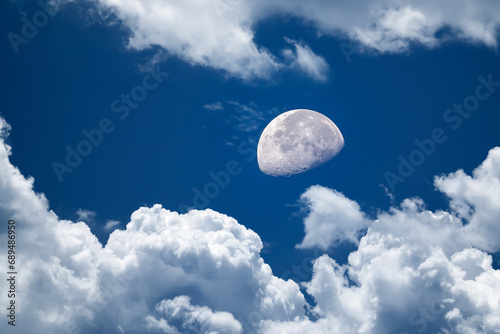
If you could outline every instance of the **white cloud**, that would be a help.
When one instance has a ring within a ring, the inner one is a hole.
[[[305,193],[301,195],[301,201],[307,207],[309,211],[307,216],[304,220],[305,228],[305,237],[301,244],[296,246],[299,248],[305,248],[318,247],[325,250],[339,242],[346,241],[357,244],[359,239],[359,232],[368,226],[370,222],[361,211],[359,205],[355,202],[347,198],[342,194],[333,190],[319,186],[312,186]]]
[[[87,333],[151,332],[178,333],[201,332],[244,333],[254,330],[258,333],[455,333],[497,333],[500,323],[500,271],[492,269],[492,257],[484,250],[499,251],[498,230],[494,228],[499,219],[497,184],[500,178],[500,148],[493,149],[471,177],[459,172],[437,178],[435,185],[450,197],[451,211],[430,212],[421,199],[408,199],[387,212],[381,212],[370,223],[356,250],[349,255],[347,263],[340,265],[325,254],[314,261],[312,280],[301,283],[304,289],[316,302],[310,306],[296,283],[277,278],[260,256],[262,243],[258,235],[229,217],[211,210],[193,210],[183,216],[164,209],[159,205],[135,211],[125,229],[111,232],[107,245],[102,246],[86,224],[61,220],[51,211],[44,195],[33,192],[33,178],[25,179],[9,160],[10,148],[0,138],[0,220],[16,219],[20,246],[18,252],[18,322],[15,330],[21,333]],[[358,205],[338,192],[317,186],[307,190],[302,197],[311,208],[304,224],[310,228],[305,235],[315,236],[307,247],[327,247],[341,240],[355,241],[357,230],[368,224]],[[4,279],[0,284],[0,302],[6,306],[7,286]],[[328,237],[322,239],[313,231],[326,228]],[[3,333],[9,325],[2,320],[0,329]],[[3,230],[0,239],[7,240]],[[0,315],[5,318],[5,308]]]
[[[167,2],[159,0],[146,1],[140,0],[96,0],[98,4],[113,11],[125,27],[129,29],[131,34],[128,43],[129,47],[138,50],[146,49],[158,45],[191,64],[207,66],[224,71],[230,75],[244,79],[261,78],[267,78],[278,70],[280,66],[276,60],[265,48],[257,46],[253,40],[252,21],[248,14],[247,5],[243,2],[234,3],[222,0],[210,1],[193,0],[177,2],[173,1]]]
[[[167,333],[178,333],[178,330],[172,330],[170,326],[164,327],[169,321],[178,320],[182,323],[183,333],[191,332],[194,333],[209,333],[232,334],[241,334],[243,329],[239,321],[236,320],[231,313],[225,312],[215,312],[207,307],[192,306],[189,297],[185,296],[179,296],[169,300],[163,300],[155,307],[156,311],[165,316],[169,320],[163,319],[158,320],[148,315],[147,319],[150,324],[149,327],[162,329]]]
[[[219,110],[223,110],[224,109],[221,102],[215,102],[217,103],[210,104],[206,104],[202,107],[205,109],[211,111]]]
[[[329,66],[325,59],[317,55],[313,52],[309,46],[303,44],[298,42],[291,39],[286,38],[287,42],[295,47],[295,52],[289,49],[285,49],[283,52],[284,56],[291,62],[291,67],[299,69],[307,75],[315,80],[320,81],[326,81],[328,77],[327,73],[329,69]]]
[[[500,23],[500,18],[497,14],[500,8],[500,3],[484,0],[447,0],[443,1],[421,0],[372,0],[360,2],[345,1],[326,2],[318,0],[305,2],[297,0],[280,0],[274,2],[274,6],[265,6],[264,1],[256,1],[258,15],[270,15],[269,8],[274,9],[273,13],[286,13],[304,18],[309,22],[316,26],[321,34],[339,36],[346,35],[359,44],[361,49],[383,52],[405,52],[412,43],[419,43],[428,47],[433,47],[452,39],[460,39],[466,41],[484,44],[491,47],[496,47],[498,43],[497,29]],[[445,28],[449,28],[451,34],[436,35]]]
[[[438,189],[450,197],[451,201],[450,205],[453,211],[468,221],[468,225],[464,229],[466,234],[470,236],[472,244],[477,247],[492,252],[496,252],[500,250],[500,239],[496,234],[499,228],[500,214],[500,147],[490,151],[488,157],[478,168],[473,171],[472,176],[468,176],[461,170],[446,176],[436,177],[435,184]]]
[[[455,333],[496,333],[500,322],[499,310],[500,296],[500,271],[491,269],[491,256],[474,249],[465,249],[448,258],[439,247],[430,249],[424,245],[408,245],[391,238],[380,237],[364,244],[360,244],[359,250],[350,255],[348,266],[340,266],[326,255],[315,260],[313,279],[304,286],[317,303],[312,313],[320,320],[314,321],[304,318],[286,322],[272,321],[264,321],[263,333],[303,333],[307,332],[324,333],[336,332],[345,333]],[[361,263],[356,263],[354,258],[361,254],[370,257]],[[467,276],[468,267],[473,267],[476,275]],[[466,259],[464,263],[456,263],[455,258]],[[347,277],[357,284],[353,285],[348,282]],[[474,264],[480,262],[482,267]]]
[[[6,138],[9,136],[11,128],[11,127],[0,115],[0,138]],[[9,147],[9,151],[10,153],[10,149]]]
[[[438,41],[434,36],[439,27],[430,21],[426,14],[409,6],[408,7],[394,8],[381,12],[369,25],[362,27],[354,27],[354,34],[350,35],[358,41],[362,43],[365,47],[374,49],[383,52],[401,52],[406,50],[411,42],[417,42],[423,45],[430,47],[437,45]]]
[[[87,222],[93,221],[93,220],[97,214],[96,212],[89,210],[79,208],[76,213],[78,217],[78,221],[82,221]]]
[[[120,221],[112,220],[108,220],[105,225],[104,228],[105,230],[109,230],[113,229],[122,223]]]
[[[255,40],[255,27],[263,20],[271,17],[290,16],[302,18],[305,24],[314,26],[320,35],[329,35],[348,38],[354,41],[355,52],[370,51],[397,53],[407,51],[413,42],[432,48],[451,40],[460,40],[473,43],[481,43],[491,47],[497,47],[500,3],[488,0],[405,0],[329,1],[275,0],[271,2],[260,0],[213,0],[209,1],[193,0],[177,1],[147,0],[94,0],[100,13],[114,25],[117,20],[109,20],[110,12],[114,13],[119,22],[130,31],[128,47],[137,51],[158,46],[194,65],[206,66],[223,71],[229,75],[247,80],[255,78],[270,78],[283,68],[288,68],[262,45],[258,45]],[[292,41],[296,51],[286,50],[285,56],[294,60],[294,67],[319,81],[326,81],[328,65],[324,59],[314,54],[308,46]],[[447,33],[437,34],[446,29]],[[349,53],[354,50],[344,50]]]
[[[245,104],[233,101],[228,102],[233,108],[232,112],[228,117],[228,122],[234,123],[236,128],[241,131],[246,132],[250,132],[261,129],[269,119],[270,114],[272,117],[271,111],[263,112],[260,109],[253,101],[248,104]]]
[[[394,333],[437,332],[443,328],[452,333],[497,333],[500,322],[500,271],[492,269],[492,257],[484,251],[498,252],[500,248],[498,226],[500,219],[499,183],[500,179],[500,147],[490,151],[485,161],[469,177],[461,171],[436,178],[436,187],[450,197],[451,212],[442,211],[432,212],[425,209],[424,201],[417,198],[404,200],[398,209],[394,207],[388,212],[381,212],[368,228],[366,235],[361,238],[357,250],[349,255],[347,264],[341,266],[325,255],[315,261],[312,281],[303,283],[308,293],[315,299],[316,305],[312,313],[321,319],[313,322],[305,318],[291,322],[267,321],[265,328],[267,333],[292,332],[327,332],[326,323],[343,324],[334,330],[352,333]],[[316,185],[307,190],[301,197],[306,200],[310,211],[305,219],[306,236],[301,246],[312,247],[326,248],[346,239],[346,235],[354,236],[367,223],[358,205],[337,192]]]

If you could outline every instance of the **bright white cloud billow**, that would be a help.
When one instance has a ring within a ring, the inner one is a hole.
[[[162,319],[158,320],[152,317],[147,318],[148,323],[148,328],[155,328],[164,330],[168,333],[180,333],[175,329],[165,328],[166,323],[177,320],[182,324],[183,333],[190,331],[198,333],[208,333],[235,334],[242,333],[242,325],[235,319],[231,313],[225,312],[214,312],[206,307],[193,306],[190,302],[190,298],[186,296],[180,296],[170,300],[164,300],[155,307],[157,311],[168,318],[168,320]]]
[[[500,239],[497,234],[499,230],[500,214],[500,149],[491,150],[488,158],[476,169],[473,172],[472,176],[468,176],[461,170],[446,176],[436,177],[435,182],[437,188],[451,198],[451,209],[459,216],[467,220],[468,224],[465,228],[465,233],[470,236],[471,243],[477,247],[492,252],[498,252],[500,249]]]
[[[360,231],[368,226],[370,222],[361,211],[359,205],[355,202],[347,198],[342,194],[333,190],[319,186],[312,186],[301,196],[301,200],[309,210],[307,217],[304,220],[306,236],[298,248],[307,248],[318,247],[325,250],[339,242],[344,241],[348,241],[354,243],[358,243]]]
[[[490,151],[486,160],[469,176],[460,171],[436,178],[436,187],[450,197],[451,212],[442,211],[432,212],[425,210],[424,203],[421,199],[407,199],[397,208],[392,208],[390,212],[381,213],[370,224],[365,236],[361,238],[357,250],[350,254],[346,265],[341,266],[325,255],[315,260],[313,280],[304,284],[308,292],[317,302],[314,312],[321,320],[312,322],[304,318],[300,323],[266,321],[268,333],[291,332],[327,332],[333,323],[341,324],[334,331],[349,333],[421,333],[425,332],[464,333],[498,333],[500,328],[500,271],[492,269],[492,257],[484,251],[500,252],[499,234],[500,220],[500,147]],[[334,246],[337,241],[348,240],[368,224],[358,205],[337,192],[318,186],[309,188],[302,196],[310,210],[304,222],[306,235],[300,247],[316,247]],[[356,284],[350,284],[347,278]]]
[[[340,45],[348,56],[354,52],[370,51],[396,53],[407,51],[412,43],[434,47],[451,40],[459,40],[474,43],[480,43],[496,49],[498,42],[498,30],[500,22],[500,2],[488,0],[396,0],[331,1],[317,0],[306,1],[300,0],[214,0],[206,1],[196,0],[174,1],[152,0],[93,0],[101,13],[113,13],[130,34],[128,45],[131,49],[141,50],[158,46],[194,65],[201,65],[224,71],[228,75],[244,79],[269,78],[282,68],[298,69],[316,80],[325,81],[328,74],[328,65],[321,56],[315,54],[308,45],[295,43],[296,50],[284,49],[284,57],[296,59],[287,65],[255,40],[255,28],[262,20],[290,16],[301,18],[305,25],[312,25],[318,30],[318,34],[346,38],[351,41]]]
[[[300,247],[328,248],[344,241],[357,244],[357,249],[349,255],[347,264],[341,265],[325,254],[315,260],[311,280],[302,283],[303,291],[296,282],[278,279],[260,256],[262,243],[258,235],[229,217],[211,210],[193,210],[183,216],[164,209],[159,205],[134,211],[125,229],[111,232],[107,245],[102,246],[86,224],[61,220],[51,211],[44,196],[33,191],[33,178],[27,179],[9,162],[10,148],[4,141],[8,126],[0,117],[0,220],[16,219],[19,242],[18,251],[18,333],[331,333],[497,333],[500,326],[500,271],[492,269],[492,257],[485,251],[496,252],[500,250],[498,241],[500,160],[500,148],[492,149],[485,161],[469,177],[461,171],[436,178],[436,187],[450,197],[450,211],[430,212],[421,199],[410,199],[369,221],[357,204],[340,193],[320,186],[311,187],[302,196],[303,203],[309,207],[305,220],[306,234]],[[0,284],[0,300],[5,304],[7,285],[3,279]],[[303,292],[314,298],[314,305],[308,304]],[[0,332],[6,331],[7,321],[1,321]],[[7,240],[3,230],[0,240]],[[0,315],[5,318],[5,309]]]

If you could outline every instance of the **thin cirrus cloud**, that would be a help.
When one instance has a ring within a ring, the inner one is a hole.
[[[113,25],[117,21],[109,19],[110,11],[129,32],[128,47],[137,51],[158,46],[192,64],[205,66],[224,71],[227,75],[247,80],[258,78],[268,79],[282,69],[298,70],[317,81],[326,81],[329,66],[321,56],[315,54],[309,46],[289,40],[296,49],[283,48],[285,60],[281,60],[262,45],[258,45],[255,39],[255,28],[261,20],[286,15],[304,19],[304,23],[315,27],[319,35],[326,35],[350,39],[349,43],[344,45],[343,53],[362,52],[399,53],[407,51],[412,44],[419,44],[431,48],[452,40],[483,44],[495,48],[498,44],[498,35],[500,2],[485,0],[454,0],[436,1],[428,0],[418,1],[406,0],[392,1],[380,0],[358,1],[322,1],[276,0],[272,2],[259,0],[217,0],[207,1],[189,0],[180,2],[155,0],[94,0],[99,13],[103,13]]]
[[[203,332],[236,333],[393,333],[436,332],[443,330],[453,333],[495,332],[500,326],[500,271],[493,268],[491,253],[499,252],[498,223],[500,219],[500,148],[492,149],[486,159],[470,176],[461,171],[437,177],[434,185],[451,199],[449,211],[428,211],[420,198],[407,199],[369,221],[356,202],[333,190],[318,186],[307,189],[302,198],[309,211],[305,221],[305,236],[301,248],[328,248],[342,241],[354,243],[358,248],[348,256],[348,263],[341,265],[325,254],[315,258],[311,280],[301,283],[303,291],[295,281],[277,278],[260,256],[262,242],[258,235],[232,218],[209,209],[201,211],[193,210],[183,216],[164,209],[159,205],[135,211],[125,229],[112,231],[106,246],[100,243],[87,224],[59,219],[50,209],[46,197],[33,190],[34,178],[25,178],[9,160],[11,149],[4,141],[10,127],[0,117],[0,220],[16,218],[23,244],[18,253],[20,298],[29,298],[29,303],[21,302],[19,312],[24,319],[16,329],[21,333],[44,332],[101,332],[105,333],[134,332],[196,333]],[[7,296],[7,285],[2,281],[0,295]],[[307,302],[306,293],[314,300],[313,306]],[[0,327],[3,332],[8,322],[2,321]],[[5,241],[5,231],[0,236]]]
[[[310,47],[289,38],[284,38],[287,42],[295,47],[295,51],[288,49],[284,49],[283,54],[291,63],[291,67],[299,70],[316,81],[326,81],[328,78],[329,65],[322,57],[315,54]]]
[[[108,231],[114,229],[121,224],[120,221],[112,220],[107,220],[106,225],[105,223],[104,229]]]
[[[223,107],[221,102],[220,101],[210,104],[206,104],[202,107],[206,110],[211,111],[224,110],[224,107]]]
[[[76,213],[78,217],[78,221],[83,221],[89,223],[87,222],[93,221],[93,220],[97,214],[96,212],[89,210],[79,208]]]

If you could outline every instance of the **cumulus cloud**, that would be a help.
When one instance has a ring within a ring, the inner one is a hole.
[[[500,270],[493,270],[491,253],[500,250],[495,222],[500,222],[498,194],[500,174],[500,148],[492,149],[485,161],[469,177],[461,171],[436,178],[436,187],[450,197],[450,210],[433,212],[425,209],[425,203],[419,198],[408,199],[372,220],[366,219],[358,204],[336,191],[316,186],[307,190],[301,198],[310,209],[305,219],[306,235],[302,246],[327,248],[341,241],[357,243],[357,249],[349,255],[347,263],[341,265],[325,254],[314,260],[312,279],[299,284],[276,277],[260,256],[262,243],[258,235],[232,218],[208,209],[201,211],[193,210],[183,215],[163,209],[160,205],[140,208],[133,213],[125,230],[112,231],[106,246],[100,243],[85,223],[61,220],[50,210],[47,199],[33,190],[34,179],[25,177],[8,161],[11,150],[4,140],[7,124],[0,119],[0,205],[0,220],[17,220],[20,245],[18,249],[18,321],[16,329],[19,333],[119,333],[123,332],[140,333],[156,332],[173,333],[416,333],[497,333],[500,326]],[[0,298],[5,305],[8,288],[5,281],[0,281]],[[2,320],[0,329],[3,333],[9,325]],[[317,231],[324,231],[325,237],[320,237]],[[2,230],[0,240],[7,240]],[[307,295],[315,302],[309,305]],[[5,320],[6,309],[0,312]]]
[[[246,80],[257,78],[270,78],[281,69],[290,67],[284,64],[263,45],[258,45],[255,39],[255,29],[261,20],[283,16],[300,17],[305,24],[314,26],[320,35],[328,35],[348,39],[352,42],[343,48],[346,53],[369,51],[396,53],[407,51],[413,43],[433,48],[451,39],[497,47],[500,3],[488,0],[447,0],[443,1],[423,0],[369,0],[365,1],[281,0],[268,1],[258,0],[213,0],[209,1],[191,0],[182,1],[142,0],[94,0],[98,12],[113,24],[119,22],[129,31],[128,48],[138,50],[158,47],[194,65],[206,66],[223,71],[228,75]],[[293,60],[291,68],[296,69],[317,80],[326,81],[328,65],[324,59],[316,55],[308,46],[290,40],[296,50],[285,50],[285,58]],[[110,19],[113,15],[117,20]]]
[[[500,149],[497,148],[490,151],[487,159],[477,168],[473,171],[472,176],[467,175],[461,170],[446,176],[435,177],[435,183],[436,187],[450,198],[450,205],[452,210],[460,217],[464,218],[468,223],[465,227],[465,231],[471,238],[471,243],[477,247],[492,252],[496,252],[500,250],[500,239],[496,234],[499,228],[500,210]]]
[[[167,320],[163,318],[158,320],[151,316],[147,318],[149,328],[156,328],[161,329],[167,333],[180,333],[168,325],[168,321],[179,320],[183,329],[182,333],[209,333],[232,334],[237,334],[242,332],[242,327],[239,321],[236,320],[231,313],[225,312],[214,312],[207,307],[192,306],[189,297],[185,296],[178,296],[171,300],[164,300],[155,306],[156,311],[166,316]]]
[[[442,249],[401,243],[391,237],[381,237],[377,240],[369,240],[349,257],[349,264],[340,267],[334,260],[325,255],[315,260],[312,280],[304,284],[308,292],[317,303],[312,312],[318,320],[302,318],[284,322],[267,320],[263,322],[263,333],[396,333],[400,334],[419,333],[497,333],[500,322],[499,310],[500,294],[500,271],[491,269],[491,256],[476,249],[464,249],[449,257],[445,255]]]
[[[327,332],[333,327],[335,331],[354,333],[413,333],[417,332],[474,333],[498,333],[500,321],[500,270],[493,270],[491,252],[499,252],[498,231],[500,216],[500,147],[490,151],[485,161],[469,176],[462,171],[439,177],[435,180],[436,187],[450,197],[450,211],[431,212],[425,209],[425,203],[419,198],[405,199],[399,207],[394,207],[388,212],[381,212],[375,220],[367,221],[357,204],[339,193],[319,186],[312,187],[303,194],[310,211],[304,221],[306,234],[301,247],[322,247],[333,246],[339,241],[349,239],[345,235],[356,236],[356,232],[368,225],[366,235],[361,238],[357,250],[349,255],[347,264],[341,266],[325,255],[315,260],[312,280],[303,284],[316,303],[312,313],[320,320],[314,321],[304,318],[299,321],[287,322],[266,321],[265,332],[278,333],[285,330],[292,332]]]
[[[1,138],[0,143],[0,215],[2,220],[15,219],[18,224],[18,234],[23,246],[18,248],[19,307],[17,311],[22,317],[15,328],[21,333],[43,332],[48,333],[104,332],[117,333],[121,331],[142,333],[159,326],[184,332],[183,328],[189,325],[186,316],[203,328],[214,329],[225,327],[238,333],[239,324],[246,329],[257,326],[261,319],[277,319],[284,320],[304,314],[304,297],[295,282],[282,280],[274,276],[270,268],[260,257],[262,243],[258,235],[229,217],[210,210],[200,211],[192,210],[184,216],[164,209],[159,204],[149,208],[143,207],[134,212],[125,230],[116,230],[112,232],[106,245],[102,246],[85,223],[60,220],[49,208],[48,202],[44,196],[33,191],[33,178],[27,179],[9,162],[10,149]],[[174,303],[184,314],[180,323],[176,323],[176,314],[170,312]],[[1,297],[5,305],[8,288],[4,280],[0,286]],[[2,332],[6,329],[7,321],[1,321],[0,328]],[[188,295],[192,300],[180,299],[174,298]],[[3,230],[0,239],[7,240]],[[1,313],[5,319],[5,308]]]
[[[301,201],[309,211],[304,220],[305,228],[305,237],[301,244],[297,245],[298,248],[307,248],[318,247],[325,250],[339,242],[346,241],[356,244],[358,243],[360,231],[368,226],[370,222],[361,211],[358,204],[337,191],[319,186],[313,186],[301,195]]]

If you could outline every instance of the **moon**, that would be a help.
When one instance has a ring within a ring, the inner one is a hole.
[[[257,151],[258,166],[264,174],[275,176],[288,176],[304,172],[317,167],[329,161],[340,152],[344,145],[344,139],[338,127],[328,118],[322,114],[315,111],[304,109],[296,109],[281,114],[272,120],[265,128],[259,140]]]

